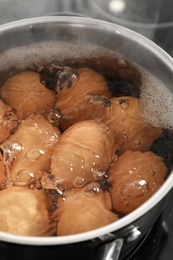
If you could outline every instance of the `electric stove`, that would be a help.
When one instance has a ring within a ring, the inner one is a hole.
[[[94,0],[90,1],[90,0],[36,0],[0,0],[0,24],[2,24],[13,21],[26,18],[30,18],[39,16],[54,15],[61,13],[68,15],[76,15],[87,16],[93,18],[102,19],[111,22],[115,22],[110,16],[109,11],[107,16],[105,13],[105,8],[103,14],[100,10],[100,5],[99,10],[93,6]],[[137,245],[133,251],[125,260],[172,260],[173,258],[172,254],[173,246],[173,188],[167,195],[166,203],[162,213],[158,218],[158,219],[140,245]],[[173,24],[172,27],[172,35],[169,31],[169,35],[163,35],[163,30],[160,36],[158,30],[156,34],[154,30],[152,33],[153,40],[172,56],[173,56],[173,50],[170,46],[172,45],[173,33]],[[120,25],[123,20],[119,15],[120,19],[116,20]],[[1,256],[1,251],[0,254],[0,260],[8,260]],[[158,38],[166,40],[164,42],[160,43]],[[171,0],[166,0],[167,5],[171,3]],[[169,21],[170,23],[169,28],[171,25],[171,19],[173,19],[173,15]],[[99,2],[98,0],[94,2],[97,4]],[[110,2],[107,0],[103,0],[106,2]],[[100,3],[104,2],[100,0]],[[157,35],[157,40],[155,40]],[[128,24],[126,19],[127,26]]]

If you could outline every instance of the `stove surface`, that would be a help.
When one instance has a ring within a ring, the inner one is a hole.
[[[0,0],[0,24],[8,23],[9,22],[22,19],[49,15],[61,12],[66,13],[76,13],[90,17],[109,21],[106,17],[97,12],[91,5],[91,1],[87,0],[48,0]],[[129,256],[127,260],[172,260],[173,238],[173,205],[172,201],[173,197],[173,189],[167,194],[167,202],[163,211],[157,222],[155,224],[144,242],[138,250]],[[162,42],[162,47],[172,56],[173,52],[170,48],[168,49],[166,44],[164,47]],[[173,38],[173,36],[169,35],[168,39]],[[0,254],[0,260],[7,260],[2,258]]]

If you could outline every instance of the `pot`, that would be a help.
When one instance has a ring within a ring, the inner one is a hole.
[[[1,81],[3,81],[6,74],[17,63],[21,66],[27,67],[29,62],[35,65],[38,61],[42,63],[51,60],[56,57],[69,56],[72,52],[78,55],[78,48],[73,49],[72,44],[77,44],[80,49],[89,50],[90,43],[119,53],[128,60],[141,66],[152,73],[156,77],[165,84],[168,89],[172,92],[173,72],[173,60],[168,54],[155,44],[141,35],[130,30],[111,23],[85,17],[66,17],[62,16],[56,17],[41,17],[22,20],[0,26],[0,51],[1,55],[0,60],[1,68],[5,68],[2,73]],[[170,173],[164,184],[149,200],[131,213],[116,222],[93,231],[80,234],[58,237],[27,237],[0,232],[0,255],[6,259],[21,259],[25,260],[30,259],[34,260],[40,258],[47,259],[54,255],[63,259],[89,259],[108,260],[127,259],[128,254],[142,242],[163,210],[167,196],[173,185],[173,173]],[[54,48],[52,51],[52,42],[60,43],[61,48]],[[68,43],[68,48],[64,49],[63,42]],[[10,55],[5,55],[10,49]],[[46,39],[46,45],[42,44]]]

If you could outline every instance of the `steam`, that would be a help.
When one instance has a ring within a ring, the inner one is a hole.
[[[0,3],[1,7],[0,8],[0,22],[1,24],[5,23],[22,19],[43,16],[53,13],[62,11],[62,9],[64,10],[70,8],[68,4],[69,0],[41,0],[36,0],[38,1],[32,0],[12,0],[14,1],[6,0],[1,0]]]
[[[74,0],[73,2],[69,0],[48,0],[50,1],[42,0],[27,0],[23,1],[19,0],[11,1],[6,0],[1,2],[0,17],[0,24],[16,20],[41,16],[48,15],[57,12],[74,12],[89,16],[90,17],[97,18],[113,22],[121,25],[131,29],[153,40],[154,40],[154,31],[158,24],[160,16],[162,12],[162,5],[164,0],[98,0]]]
[[[113,0],[109,1],[109,9],[112,14],[114,13],[122,19],[126,20],[128,22],[140,23],[146,24],[151,23],[149,24],[157,23],[160,15],[160,12],[161,4],[163,0],[153,0],[155,1],[148,0],[142,1],[144,0]],[[120,6],[125,8],[119,8]]]
[[[126,0],[111,0],[107,1],[103,0],[89,0],[90,4],[94,9],[94,17],[98,18],[112,22],[124,26],[137,32],[153,40],[154,40],[154,36],[155,28],[158,26],[160,15],[162,11],[162,6],[163,0]]]

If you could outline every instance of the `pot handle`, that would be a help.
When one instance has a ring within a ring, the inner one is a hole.
[[[120,253],[124,242],[124,239],[123,238],[119,238],[117,239],[112,242],[110,242],[104,245],[104,248],[103,253],[100,259],[101,260],[118,260],[119,258]]]
[[[122,247],[124,243],[124,242],[128,243],[132,242],[136,240],[141,236],[141,232],[138,227],[135,227],[129,231],[124,235],[123,234],[122,238],[118,238],[110,242],[108,242],[102,245],[101,248],[102,253],[101,256],[100,260],[118,260],[121,252]]]

